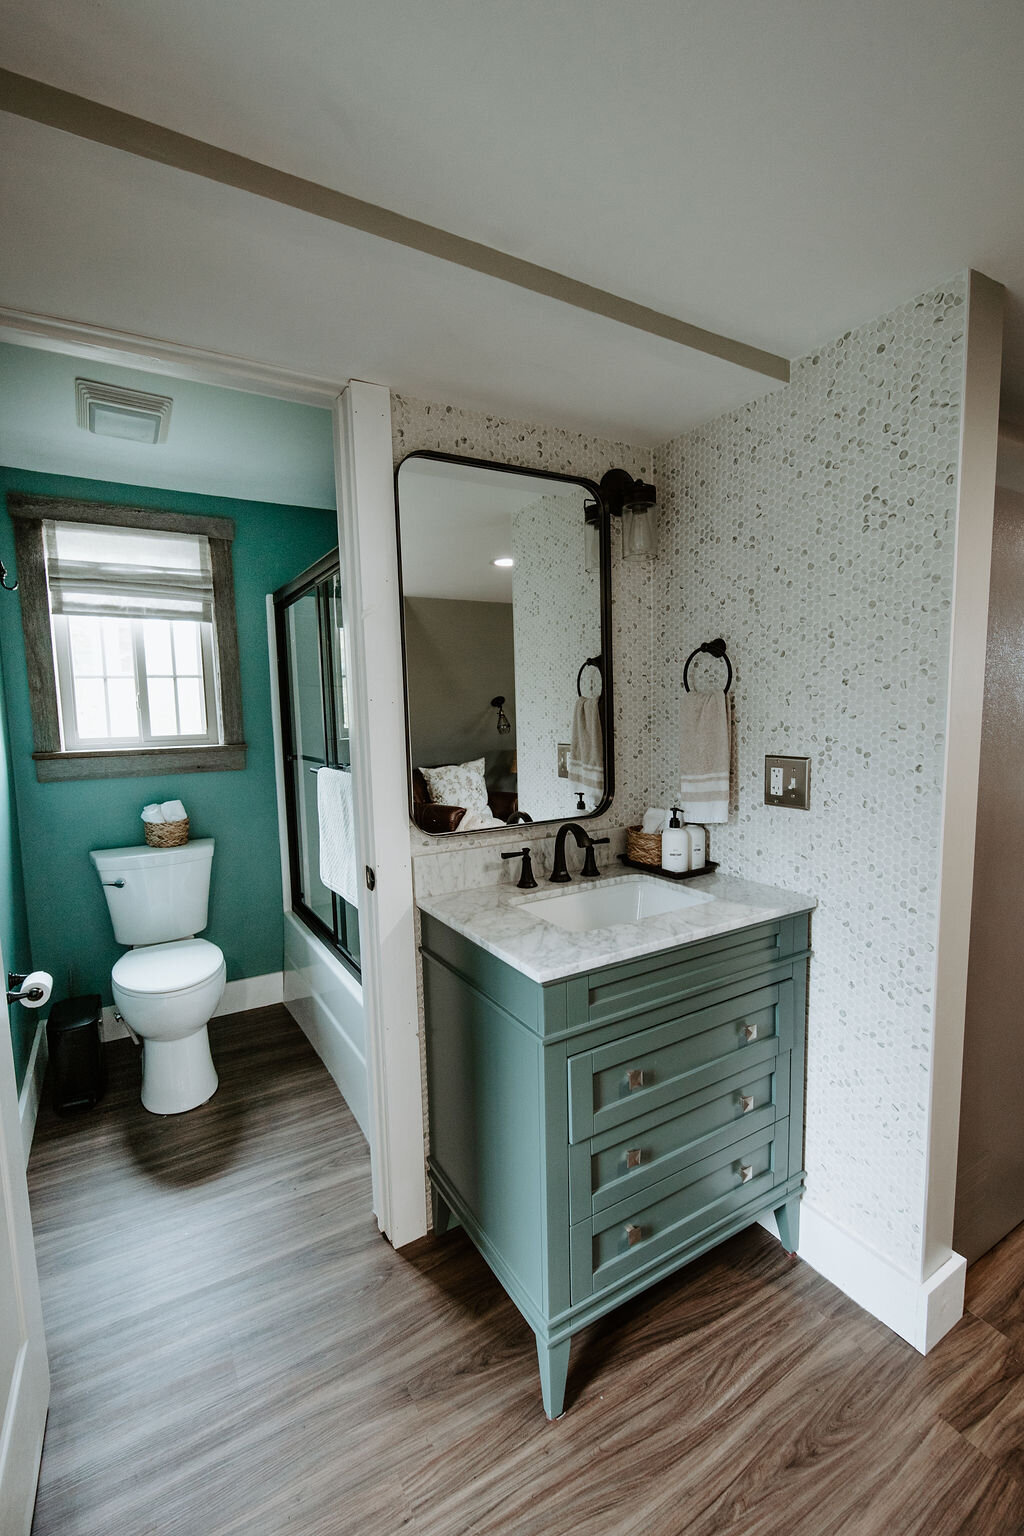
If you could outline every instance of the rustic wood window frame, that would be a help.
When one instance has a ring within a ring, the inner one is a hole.
[[[34,738],[33,756],[39,781],[145,776],[164,773],[242,770],[246,766],[231,548],[235,528],[232,519],[174,513],[145,507],[11,493],[6,500],[13,525]],[[216,744],[64,751],[61,740],[55,657],[52,640],[43,535],[43,521],[77,522],[205,535],[209,541],[214,596],[213,605],[222,742]]]

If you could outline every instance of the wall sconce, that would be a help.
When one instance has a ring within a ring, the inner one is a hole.
[[[657,553],[657,495],[655,487],[634,478],[624,469],[610,469],[600,481],[601,497],[610,514],[622,517],[623,558],[654,558]]]
[[[491,701],[491,707],[497,709],[497,732],[502,735],[509,734],[511,730],[511,724],[503,709],[505,700],[505,696],[496,696]]]

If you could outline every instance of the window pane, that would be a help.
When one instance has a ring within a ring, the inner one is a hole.
[[[75,682],[75,709],[78,734],[80,738],[99,739],[109,739],[105,697],[105,685],[101,679],[82,679]]]
[[[70,650],[73,669],[77,676],[101,676],[103,671],[102,620],[95,618],[73,618],[68,621]]]
[[[199,626],[196,622],[182,621],[174,621],[172,625],[174,640],[175,670],[179,676],[183,674],[198,676],[202,674],[199,639]]]
[[[105,666],[106,674],[134,678],[134,666],[130,623],[124,619],[106,618],[102,622],[104,640]]]
[[[175,704],[175,692],[173,679],[149,679],[148,688],[150,731],[153,736],[172,736],[178,734]]]
[[[107,686],[111,736],[118,739],[137,739],[139,735],[139,725],[134,678],[124,678],[118,677],[109,679]]]
[[[203,735],[206,727],[204,705],[200,681],[196,678],[178,678],[177,689],[180,729],[181,735]]]
[[[143,622],[143,629],[145,644],[145,664],[148,675],[171,675],[173,671],[171,640],[171,625],[169,621],[152,619]]]

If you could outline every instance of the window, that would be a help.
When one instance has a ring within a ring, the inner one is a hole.
[[[8,498],[17,536],[23,619],[32,695],[38,777],[44,779],[244,767],[230,559],[231,521],[32,497]]]

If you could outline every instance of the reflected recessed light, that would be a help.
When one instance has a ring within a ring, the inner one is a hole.
[[[500,557],[492,561],[493,565],[500,568],[510,568],[514,566],[514,559],[511,557]]]

